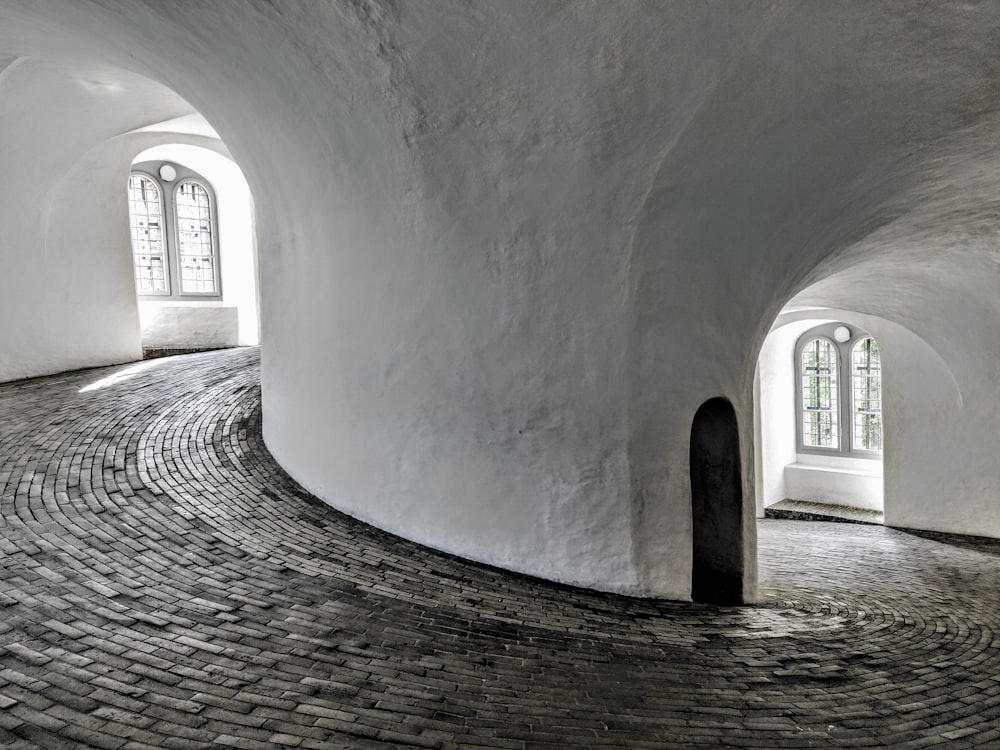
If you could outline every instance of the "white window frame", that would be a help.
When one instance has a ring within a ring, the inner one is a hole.
[[[854,372],[853,355],[856,348],[863,340],[871,338],[877,347],[879,343],[873,336],[859,328],[841,323],[829,323],[808,330],[799,337],[794,348],[795,364],[795,407],[797,451],[801,454],[817,456],[835,456],[868,459],[882,459],[882,449],[855,448],[855,431]],[[807,345],[818,338],[833,344],[837,359],[837,445],[832,447],[812,446],[804,444],[804,421],[802,353]],[[850,330],[850,337],[844,342],[837,341],[833,332],[841,326]],[[884,446],[884,419],[879,426],[882,432],[880,443]],[[882,400],[880,367],[880,385],[879,404],[881,408]]]
[[[132,167],[130,174],[151,180],[160,192],[163,226],[161,230],[163,247],[166,260],[166,292],[137,292],[138,298],[148,300],[222,300],[222,285],[219,243],[219,224],[217,212],[217,197],[211,184],[201,175],[183,166],[170,162],[143,162]],[[176,201],[176,194],[181,184],[193,182],[206,191],[209,201],[214,282],[215,291],[209,292],[186,292],[182,289],[180,270],[179,224]],[[175,170],[175,178],[167,183],[159,176],[160,168],[167,164]],[[132,246],[133,278],[135,278],[135,248]],[[131,239],[131,212],[130,208],[130,235]]]

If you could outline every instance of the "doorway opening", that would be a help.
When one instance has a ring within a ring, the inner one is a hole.
[[[183,142],[184,134],[170,133],[178,141],[149,148],[135,156],[128,180],[129,216],[142,348],[145,357],[259,344],[257,252],[252,199],[246,179],[217,138],[214,149]]]
[[[733,405],[726,398],[714,398],[705,402],[697,411],[692,424],[690,446],[690,466],[693,532],[692,579],[692,600],[720,604],[737,604],[743,602],[743,498],[738,423]]]
[[[758,516],[882,524],[884,517],[882,374],[881,342],[868,330],[875,320],[840,310],[835,317],[820,317],[811,311],[781,313],[759,353],[755,383],[756,419],[756,472]]]

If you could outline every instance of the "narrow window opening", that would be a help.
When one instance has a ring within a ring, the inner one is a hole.
[[[139,294],[169,294],[167,263],[165,254],[163,230],[163,206],[160,190],[150,178],[139,174],[134,174],[129,177],[128,190],[130,222],[136,289]]]
[[[838,420],[838,359],[834,344],[825,338],[817,338],[810,341],[802,348],[801,361],[802,396],[802,428],[803,444],[809,447],[839,449]]]
[[[882,451],[881,392],[881,367],[879,350],[874,338],[865,337],[855,345],[852,355],[853,448],[859,450]]]
[[[177,239],[180,273],[181,293],[212,294],[216,291],[216,273],[210,198],[207,191],[195,182],[187,181],[178,186],[174,200],[177,219]]]

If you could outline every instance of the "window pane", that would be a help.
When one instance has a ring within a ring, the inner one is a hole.
[[[875,340],[869,337],[859,342],[855,347],[852,354],[852,400],[853,422],[853,445],[855,449],[882,450],[881,395],[881,372],[879,351]]]
[[[159,190],[153,181],[141,175],[132,174],[128,182],[128,189],[130,224],[135,276],[137,292],[141,294],[165,293],[169,291],[167,277],[165,269],[166,265],[162,237],[162,207]]]
[[[811,447],[839,448],[838,428],[837,369],[837,357],[836,350],[832,342],[818,338],[808,342],[802,350],[800,375],[802,382],[802,425],[803,445]]]
[[[175,201],[178,227],[177,231],[180,281],[182,293],[216,293],[215,262],[212,237],[213,230],[208,192],[195,182],[184,182],[179,185],[175,194]]]

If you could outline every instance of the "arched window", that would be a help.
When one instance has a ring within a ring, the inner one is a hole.
[[[838,359],[835,344],[824,338],[813,338],[802,347],[800,356],[801,380],[802,442],[806,447],[839,448],[838,435]]]
[[[131,174],[128,184],[128,191],[130,222],[136,289],[139,294],[169,294],[166,260],[163,239],[163,207],[160,190],[152,179],[141,174]]]
[[[134,166],[128,185],[129,209],[137,295],[184,299],[221,298],[219,252],[215,228],[217,224],[214,196],[210,185],[201,176],[182,166],[160,162],[148,162]],[[177,184],[174,190],[167,189],[166,185],[176,180]]]
[[[879,350],[874,338],[862,331],[838,324],[825,324],[805,333],[799,340],[796,350],[798,383],[797,388],[797,407],[799,430],[798,450],[805,453],[836,454],[876,458],[882,449],[881,388],[881,368]]]
[[[207,190],[196,182],[188,180],[180,183],[176,189],[174,196],[177,224],[177,241],[181,289],[182,293],[215,293],[215,259],[210,199]]]
[[[873,338],[865,337],[854,345],[852,353],[852,402],[853,424],[853,447],[858,450],[873,450],[878,451],[882,449],[881,406],[881,367],[878,346]]]

